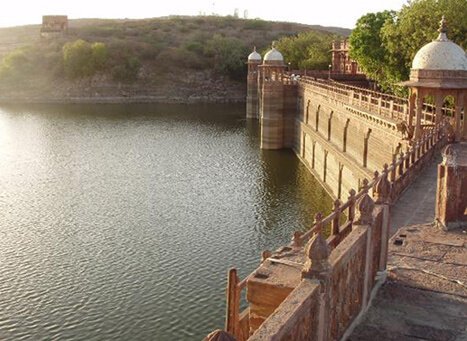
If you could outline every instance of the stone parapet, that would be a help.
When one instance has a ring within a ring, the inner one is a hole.
[[[467,226],[467,142],[449,144],[443,151],[443,161],[438,167],[437,199],[436,204],[436,220],[439,226],[447,230]]]

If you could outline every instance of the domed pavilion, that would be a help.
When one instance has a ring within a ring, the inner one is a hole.
[[[415,138],[421,138],[423,129],[422,120],[424,99],[428,96],[433,96],[435,103],[435,114],[430,121],[426,116],[423,123],[439,123],[447,116],[454,129],[456,140],[467,140],[467,125],[465,115],[465,109],[467,105],[467,59],[465,51],[458,45],[448,39],[446,21],[444,15],[440,23],[439,35],[435,40],[422,47],[416,54],[413,60],[410,75],[410,80],[399,84],[410,87],[409,102],[409,126],[415,125]],[[442,112],[443,104],[447,96],[453,96],[455,106],[453,112]]]

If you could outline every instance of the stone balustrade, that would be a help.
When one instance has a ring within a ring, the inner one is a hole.
[[[349,106],[362,109],[373,116],[378,115],[396,122],[403,121],[408,123],[408,99],[367,89],[353,86],[321,79],[316,79],[309,77],[301,77],[299,80],[300,83],[310,86],[314,91],[322,94],[325,98],[337,100],[343,104]],[[426,125],[433,124],[435,120],[435,106],[428,103],[424,103],[422,109],[422,124]],[[442,113],[449,117],[454,117],[454,110],[451,108],[443,107]]]

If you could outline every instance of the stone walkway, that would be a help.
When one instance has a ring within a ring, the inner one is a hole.
[[[402,195],[393,207],[391,207],[391,215],[390,219],[391,228],[390,235],[392,236],[400,227],[418,224],[433,223],[435,215],[435,208],[437,180],[437,166],[441,158],[432,161],[422,172],[415,181]]]
[[[446,232],[433,226],[436,188],[437,167],[438,159],[424,170],[417,180],[403,195],[396,205],[391,208],[391,239],[389,245],[388,268],[388,280],[379,290],[370,307],[359,324],[348,339],[354,341],[398,340],[467,341],[467,231],[459,230]]]
[[[371,306],[348,340],[356,341],[395,340],[399,341],[408,340],[457,341],[467,341],[467,233],[461,230],[445,232],[429,224],[401,228],[390,240],[388,266],[388,280],[379,290]]]

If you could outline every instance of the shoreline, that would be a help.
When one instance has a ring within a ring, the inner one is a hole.
[[[78,97],[56,98],[45,97],[35,98],[20,97],[16,98],[8,97],[0,97],[0,104],[119,104],[142,103],[178,104],[211,103],[245,103],[246,99],[243,97],[232,97],[228,98],[224,97],[200,96],[180,97],[150,96],[113,96],[111,97]]]

